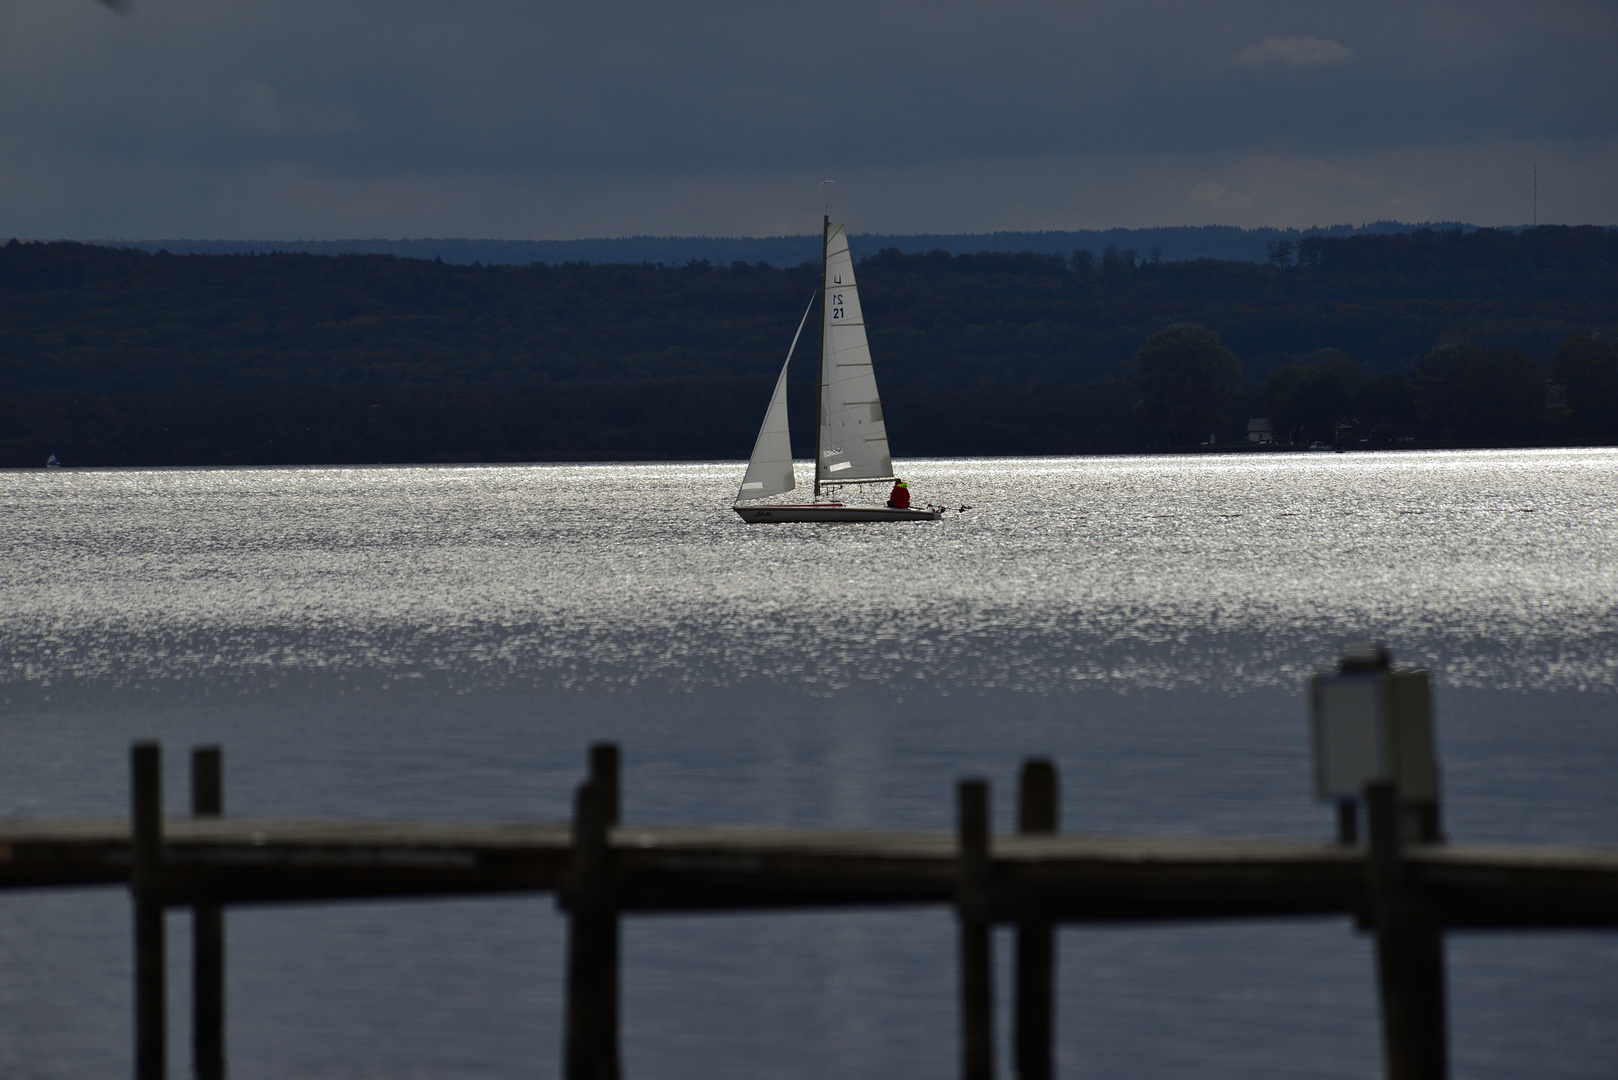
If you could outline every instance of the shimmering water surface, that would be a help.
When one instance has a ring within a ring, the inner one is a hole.
[[[740,465],[0,472],[0,815],[122,813],[128,739],[159,736],[168,748],[171,807],[183,805],[183,749],[203,740],[226,745],[227,809],[247,813],[484,818],[562,817],[590,739],[621,740],[630,820],[948,827],[956,776],[990,776],[1005,823],[1017,760],[1047,753],[1062,767],[1066,830],[1326,836],[1331,816],[1309,798],[1302,679],[1352,637],[1376,636],[1436,673],[1447,826],[1456,839],[1618,844],[1618,450],[1420,454],[922,461],[903,466],[919,499],[976,507],[925,525],[743,526],[728,510]],[[504,899],[233,910],[229,946],[230,1047],[234,1077],[499,1077],[556,1072],[562,927],[548,900]],[[935,1077],[954,1073],[954,955],[950,916],[941,911],[635,919],[626,926],[624,1052],[631,1077]],[[1059,1057],[1066,1077],[1373,1077],[1379,1068],[1370,946],[1342,920],[1062,932]],[[1450,942],[1451,1024],[1457,1077],[1618,1076],[1618,934],[1454,936]],[[107,891],[0,896],[0,1076],[126,1075],[130,1065],[128,899]],[[186,1067],[184,921],[171,925],[175,1075]]]

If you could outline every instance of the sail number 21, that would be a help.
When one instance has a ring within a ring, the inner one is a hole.
[[[832,295],[831,301],[832,305],[831,316],[831,320],[838,320],[844,318],[843,297],[841,293]]]

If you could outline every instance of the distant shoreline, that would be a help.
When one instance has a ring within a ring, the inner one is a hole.
[[[293,240],[95,239],[85,243],[180,255],[301,253],[328,255],[357,254],[386,255],[463,265],[527,265],[535,263],[642,264],[684,265],[702,260],[727,265],[738,261],[788,267],[819,261],[818,233],[768,237],[673,237],[641,236],[563,240],[518,240],[461,238]],[[853,233],[850,247],[861,257],[889,247],[908,254],[942,250],[954,254],[1031,252],[1067,256],[1082,248],[1099,254],[1109,247],[1134,251],[1140,259],[1182,262],[1202,258],[1263,263],[1270,243],[1313,236],[1344,237],[1393,234],[1418,229],[1475,231],[1481,227],[1461,222],[1378,222],[1303,228],[1209,226],[1164,226],[1094,230],[995,231],[990,233],[918,234]],[[1528,226],[1506,226],[1503,231],[1514,232]]]
[[[540,465],[618,465],[647,466],[690,465],[734,466],[739,472],[747,464],[743,458],[664,458],[629,455],[591,457],[562,452],[521,461],[469,460],[227,464],[148,464],[32,466],[0,466],[0,474],[53,472],[266,470],[317,469],[410,468],[517,468]],[[900,459],[900,464],[945,460],[1011,460],[1263,454],[1337,454],[1335,450],[1292,446],[1249,447],[1224,445],[1081,453],[1031,454],[973,454],[913,456]],[[1618,443],[1543,445],[1423,442],[1393,445],[1357,446],[1341,452],[1354,454],[1453,451],[1605,450],[1618,449]]]
[[[1335,447],[1313,447],[1290,445],[1261,444],[1248,445],[1228,444],[1175,447],[1150,447],[1137,453],[1149,455],[1347,453],[1433,451],[1572,449],[1608,448],[1612,443],[1566,443],[1486,442],[1414,440],[1409,442],[1372,445],[1351,444],[1338,451]]]

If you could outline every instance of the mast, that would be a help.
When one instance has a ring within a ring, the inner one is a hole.
[[[820,472],[825,424],[825,402],[826,396],[825,373],[826,325],[826,288],[827,254],[829,242],[829,213],[823,217],[823,243],[822,276],[820,296],[822,311],[818,365],[817,439],[813,467],[814,483],[813,494],[817,502],[821,494]]]

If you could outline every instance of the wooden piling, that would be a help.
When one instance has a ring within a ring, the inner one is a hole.
[[[621,1073],[618,1045],[618,982],[619,920],[611,884],[612,865],[608,834],[617,810],[617,749],[609,744],[598,744],[591,749],[591,779],[578,788],[573,827],[573,864],[563,898],[570,915],[564,1053],[565,1080],[619,1080]]]
[[[1435,800],[1405,807],[1405,812],[1408,818],[1407,833],[1420,843],[1443,843],[1443,837],[1439,803]]]
[[[131,750],[131,887],[134,913],[135,977],[135,1080],[164,1080],[166,1069],[165,1038],[166,1034],[164,908],[159,890],[162,865],[162,811],[160,746],[154,742],[137,742]]]
[[[958,786],[956,901],[960,939],[961,1047],[963,1080],[992,1080],[994,1070],[992,961],[992,933],[989,786],[985,780],[962,780]]]
[[[1385,781],[1366,785],[1366,803],[1370,837],[1369,861],[1370,887],[1375,916],[1379,986],[1387,1080],[1446,1080],[1447,1069],[1443,934],[1428,897],[1410,882],[1403,854],[1402,811],[1395,786]]]
[[[590,745],[590,782],[594,783],[602,793],[608,828],[620,823],[620,751],[616,743],[600,742]]]
[[[1027,914],[1017,921],[1015,1032],[1015,1069],[1020,1080],[1053,1080],[1053,1065],[1055,942],[1054,925],[1048,917]],[[1059,829],[1059,793],[1057,772],[1052,761],[1032,758],[1024,763],[1020,779],[1018,832],[1024,835],[1055,834]]]
[[[1358,809],[1355,799],[1338,799],[1336,805],[1338,843],[1345,846],[1358,846]]]
[[[222,905],[216,901],[193,904],[193,1060],[196,1080],[225,1080],[224,1032],[225,1028],[224,991],[224,917]],[[222,753],[219,746],[193,747],[191,758],[191,810],[194,817],[215,818],[223,814]]]

